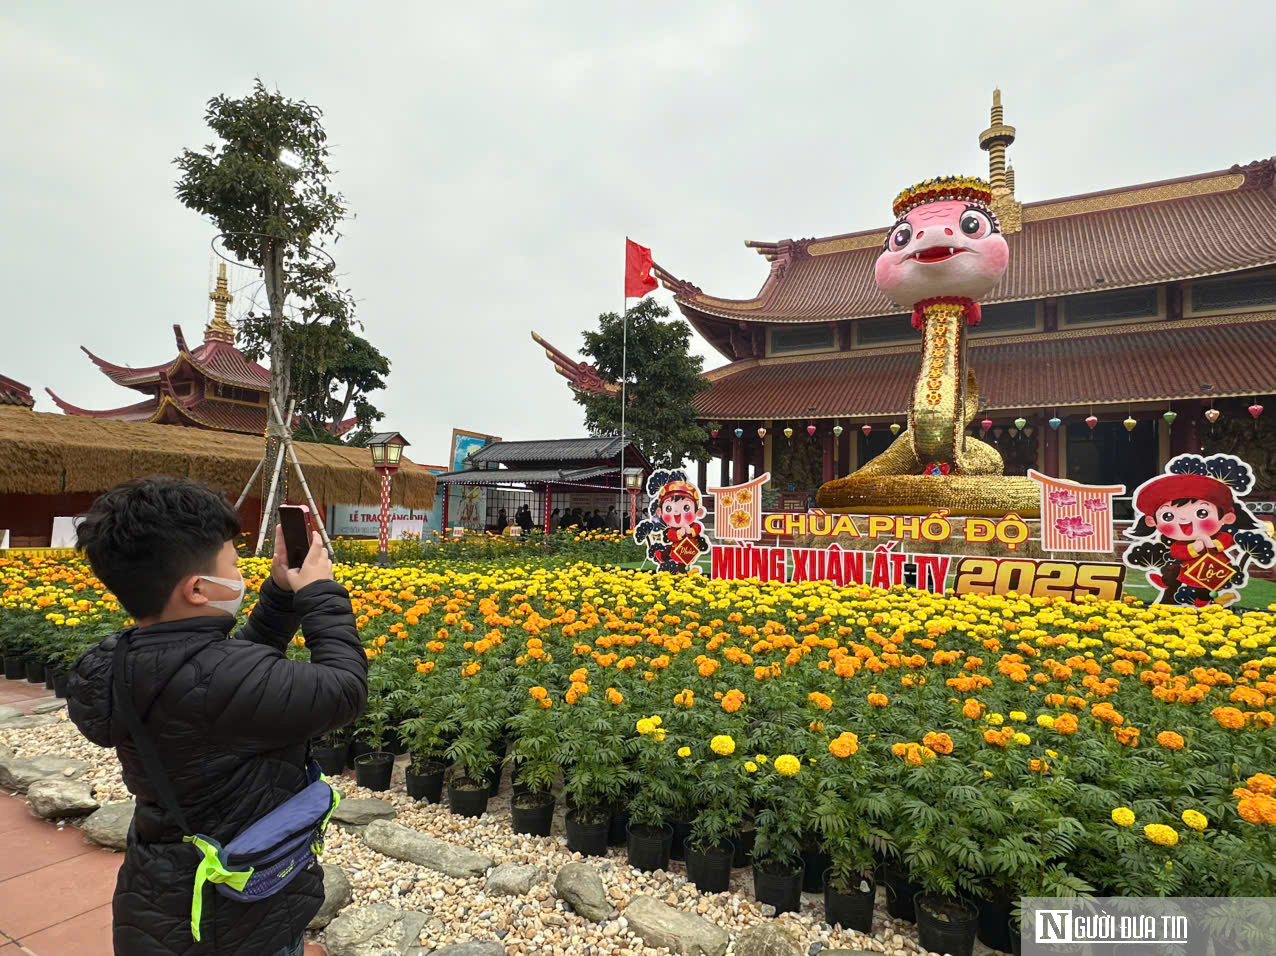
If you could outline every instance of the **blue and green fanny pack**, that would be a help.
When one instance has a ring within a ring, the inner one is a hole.
[[[317,761],[307,758],[308,786],[243,830],[224,846],[212,837],[199,833],[182,837],[200,856],[195,873],[191,913],[192,938],[199,941],[205,883],[213,883],[220,895],[243,903],[257,902],[281,891],[323,852],[323,834],[342,796],[324,780]],[[118,638],[113,661],[114,703],[126,720],[131,737],[163,805],[187,835],[192,833],[165,770],[127,694],[124,672],[124,652],[130,632],[126,631]]]

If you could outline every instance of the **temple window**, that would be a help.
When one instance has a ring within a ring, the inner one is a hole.
[[[995,305],[986,305],[981,308],[982,318],[980,323],[971,330],[971,336],[985,336],[1010,334],[1035,331],[1039,329],[1040,303],[1035,301],[1025,301]]]
[[[830,351],[836,347],[835,327],[828,324],[813,324],[769,329],[769,341],[768,354],[779,355],[809,352]]]
[[[869,347],[915,341],[919,339],[919,335],[912,327],[909,317],[904,315],[862,319],[856,321],[856,345],[860,347]]]
[[[1153,286],[1127,289],[1069,297],[1063,301],[1061,310],[1062,324],[1066,326],[1093,325],[1155,319],[1161,315],[1159,287]]]
[[[1255,274],[1232,276],[1215,279],[1192,281],[1190,289],[1188,311],[1192,314],[1243,311],[1276,306],[1276,271],[1268,271]]]

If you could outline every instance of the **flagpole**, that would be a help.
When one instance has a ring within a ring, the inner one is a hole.
[[[623,528],[625,511],[624,504],[625,475],[624,470],[624,455],[627,443],[625,431],[626,409],[627,355],[627,291],[622,278],[622,370],[621,393],[621,425],[620,429],[622,444],[620,454],[620,468],[618,498],[617,506],[621,516],[620,524]],[[628,258],[628,239],[626,235],[626,262]]]

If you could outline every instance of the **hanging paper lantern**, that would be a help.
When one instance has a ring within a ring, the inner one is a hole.
[[[985,432],[992,428],[993,424],[992,420],[988,418],[984,418],[980,423],[981,429]]]
[[[1062,424],[1062,420],[1056,416],[1048,420],[1048,423],[1052,430],[1057,431]]]
[[[719,434],[719,429],[715,428],[711,430],[711,437],[716,439]]]
[[[1172,426],[1177,417],[1177,413],[1171,410],[1167,410],[1162,416],[1163,420],[1170,426]]]
[[[840,437],[844,430],[840,424],[838,424],[833,427],[832,432],[835,437]]]
[[[1257,419],[1264,412],[1264,406],[1257,403],[1249,405],[1248,410],[1253,419]]]
[[[767,431],[766,427],[759,427],[757,430],[757,434],[760,439],[764,439]]]
[[[1132,432],[1137,425],[1137,420],[1130,416],[1127,416],[1127,418],[1123,420],[1122,424],[1126,428],[1127,432]]]
[[[1092,414],[1085,419],[1085,422],[1092,432],[1098,422],[1098,418]]]
[[[861,427],[861,430],[865,436],[869,436],[872,431],[872,425],[866,424]]]
[[[1027,423],[1026,419],[1022,417],[1019,417],[1014,420],[1014,425],[1018,430],[1022,431]]]
[[[893,435],[898,435],[901,430],[901,425],[897,423],[893,423],[888,427]]]
[[[806,427],[807,434],[810,436],[815,436],[818,427],[814,424],[808,424]]]
[[[742,427],[738,427],[734,429],[734,434],[737,439],[743,438],[744,431]]]
[[[792,428],[786,426],[783,430],[786,439],[791,439],[793,432]]]
[[[1216,422],[1221,414],[1217,409],[1211,408],[1206,410],[1204,414],[1206,419],[1211,423]]]

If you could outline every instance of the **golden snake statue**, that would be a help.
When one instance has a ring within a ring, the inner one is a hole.
[[[816,499],[819,507],[829,511],[860,513],[926,514],[945,508],[949,514],[999,516],[1014,512],[1025,518],[1039,514],[1038,485],[1029,478],[1004,477],[1002,455],[992,446],[965,433],[980,411],[976,375],[967,358],[967,330],[982,318],[978,300],[995,286],[1007,267],[1010,253],[991,206],[991,186],[976,177],[944,177],[924,182],[902,192],[894,202],[895,222],[874,272],[879,288],[896,303],[911,308],[913,324],[922,334],[921,368],[914,388],[907,427],[886,450],[851,475],[823,484]]]

